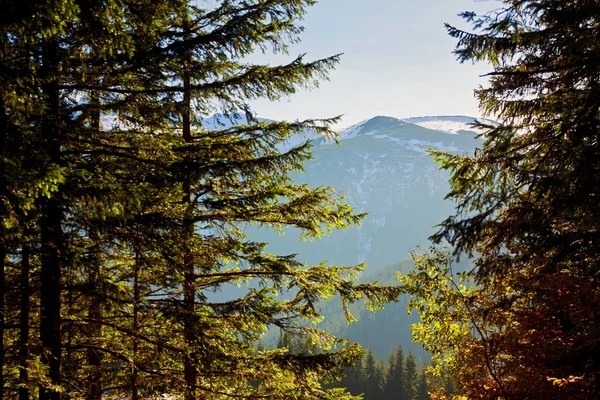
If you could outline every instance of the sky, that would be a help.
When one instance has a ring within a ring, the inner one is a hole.
[[[262,99],[251,104],[259,116],[277,120],[292,120],[310,118],[322,118],[345,115],[338,128],[351,125],[378,115],[392,116],[397,118],[434,115],[454,115],[481,116],[472,91],[487,81],[480,76],[492,70],[487,64],[458,63],[452,52],[456,42],[448,36],[444,27],[445,22],[464,28],[469,28],[457,15],[461,11],[485,12],[499,6],[498,0],[322,0],[310,8],[303,22],[305,30],[301,37],[302,43],[291,46],[288,56],[259,55],[251,60],[272,65],[284,63],[305,52],[307,60],[322,58],[344,52],[340,64],[330,74],[328,82],[323,82],[318,89],[302,91],[276,104]]]

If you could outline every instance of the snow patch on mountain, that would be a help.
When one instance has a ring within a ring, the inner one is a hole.
[[[472,117],[464,116],[426,116],[424,117],[412,117],[403,119],[403,121],[417,125],[427,129],[430,129],[452,134],[457,134],[461,131],[471,131],[479,134],[485,132],[485,130],[479,127],[475,127],[472,125],[478,121],[486,123],[493,123],[493,121],[487,120],[480,120]]]
[[[427,149],[431,148],[435,148],[437,150],[447,152],[458,152],[459,150],[456,146],[452,145],[446,145],[441,142],[434,142],[412,138],[410,139],[396,138],[389,135],[381,134],[383,135],[373,135],[374,138],[387,140],[404,147],[409,150],[419,153],[423,154],[427,154]]]
[[[362,121],[349,127],[342,129],[339,133],[339,140],[343,140],[362,135],[368,135],[372,136],[380,130],[387,127],[394,126],[399,126],[406,125],[407,123],[397,118],[384,116],[377,116],[368,120]]]
[[[365,120],[346,128],[342,129],[339,133],[339,139],[341,140],[346,139],[357,136],[361,131],[363,129],[364,125],[369,120]]]
[[[400,119],[392,117],[382,116],[378,116],[368,120],[362,121],[339,131],[339,140],[346,140],[361,135],[374,135],[383,130],[387,130],[408,125],[415,125],[427,129],[449,134],[459,134],[464,131],[469,131],[478,134],[485,133],[485,129],[473,126],[478,122],[496,125],[498,124],[491,120],[478,119],[473,117],[465,116],[433,116],[413,117]]]
[[[200,118],[201,125],[206,129],[210,131],[215,130],[223,130],[242,125],[252,125],[255,121],[249,121],[244,113],[233,113],[231,114],[215,114],[209,117],[204,117]],[[292,148],[302,145],[309,140],[319,144],[325,141],[322,136],[310,129],[306,129],[291,136],[276,147],[281,151],[286,151]],[[256,117],[256,122],[272,122],[272,120],[264,118]]]
[[[248,124],[248,120],[245,114],[240,113],[223,114],[219,113],[208,117],[200,117],[199,120],[201,126],[207,130],[211,131],[228,129],[233,127]],[[101,115],[101,124],[103,130],[120,129],[133,129],[137,126],[124,118],[112,113]],[[255,118],[259,122],[264,122],[269,120],[262,118]],[[143,127],[139,127],[139,129],[143,129]]]

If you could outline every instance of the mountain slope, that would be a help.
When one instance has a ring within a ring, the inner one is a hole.
[[[299,183],[306,183],[312,186],[330,186],[335,188],[357,212],[369,212],[361,226],[333,233],[320,239],[308,242],[298,242],[298,232],[288,229],[283,236],[265,229],[245,227],[249,239],[270,243],[266,249],[277,254],[298,254],[299,259],[309,264],[327,261],[331,264],[350,265],[367,262],[369,267],[360,279],[364,281],[380,280],[384,284],[396,284],[395,275],[398,269],[410,269],[411,261],[396,262],[408,258],[408,252],[420,245],[427,246],[427,237],[436,231],[435,227],[453,211],[453,204],[443,199],[449,189],[447,174],[439,169],[427,152],[428,148],[460,154],[469,154],[483,142],[476,138],[477,131],[468,130],[473,118],[463,117],[427,117],[403,120],[380,116],[357,124],[340,132],[339,145],[314,141],[313,159],[305,164],[305,172],[292,177]],[[417,315],[407,316],[405,309],[407,299],[403,297],[399,303],[387,305],[383,311],[373,314],[356,305],[352,310],[360,321],[349,325],[344,320],[340,304],[335,300],[321,304],[321,310],[326,319],[319,326],[339,336],[372,348],[381,359],[400,344],[406,349],[411,349],[418,357],[427,358],[420,347],[411,343],[410,324],[416,321]],[[234,296],[236,288],[223,288],[221,295],[225,300]],[[425,127],[433,120],[440,129],[455,130],[450,133]],[[306,136],[290,140],[299,144]]]
[[[376,117],[340,132],[340,144],[322,144],[313,148],[314,159],[305,165],[305,172],[294,177],[295,181],[315,186],[332,186],[359,212],[369,213],[360,227],[335,232],[321,239],[310,242],[297,242],[297,234],[291,230],[283,237],[261,231],[256,237],[270,243],[268,250],[280,253],[298,253],[300,259],[308,263],[315,263],[326,260],[333,264],[354,264],[367,262],[370,269],[381,267],[407,257],[409,250],[421,245],[426,245],[428,236],[435,232],[434,226],[439,223],[453,211],[453,204],[443,199],[449,189],[447,174],[439,169],[427,152],[428,148],[460,154],[470,154],[481,141],[475,138],[474,132],[460,131],[454,135],[430,129],[391,117]]]

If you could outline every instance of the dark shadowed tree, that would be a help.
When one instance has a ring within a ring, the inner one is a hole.
[[[502,122],[499,127],[488,127],[485,144],[473,157],[436,153],[442,167],[450,171],[452,188],[448,197],[458,204],[456,213],[443,222],[433,240],[449,242],[457,252],[474,256],[475,269],[471,275],[453,282],[478,285],[472,290],[453,284],[451,264],[442,260],[439,269],[421,264],[444,283],[435,288],[428,277],[413,275],[429,290],[411,292],[422,298],[441,290],[446,300],[455,299],[449,307],[431,297],[428,301],[449,310],[446,319],[435,317],[436,323],[449,328],[446,339],[460,332],[461,347],[447,342],[458,390],[473,398],[550,398],[595,399],[600,391],[600,326],[597,322],[600,303],[599,191],[600,186],[599,95],[600,41],[597,32],[600,22],[600,5],[597,1],[523,0],[504,0],[502,8],[482,16],[464,12],[463,17],[474,26],[473,33],[448,27],[450,35],[458,40],[456,54],[460,61],[484,61],[493,64],[488,85],[476,91],[482,111]],[[437,345],[432,336],[422,335],[428,343]],[[436,311],[429,307],[430,317]]]
[[[389,358],[387,372],[386,383],[384,388],[385,398],[392,400],[405,400],[406,386],[410,383],[406,381],[405,367],[405,360],[404,353],[402,346],[398,346],[396,352],[391,354]]]

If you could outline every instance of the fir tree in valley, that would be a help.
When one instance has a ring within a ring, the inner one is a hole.
[[[412,400],[417,398],[417,388],[419,377],[419,370],[417,366],[416,360],[412,352],[409,352],[404,362],[404,368],[405,380],[406,384],[404,387],[404,397],[407,399]]]
[[[385,397],[388,399],[403,399],[407,384],[405,372],[405,359],[403,350],[401,346],[399,346],[395,353],[390,354],[386,378],[386,383],[384,389]]]
[[[419,375],[418,379],[416,383],[416,389],[415,398],[418,400],[430,400],[429,389],[429,385],[427,381],[427,372],[425,367],[423,367]]]
[[[363,379],[363,385],[364,395],[366,399],[378,399],[382,397],[384,384],[385,375],[383,363],[375,357],[373,352],[370,348],[364,360]]]

